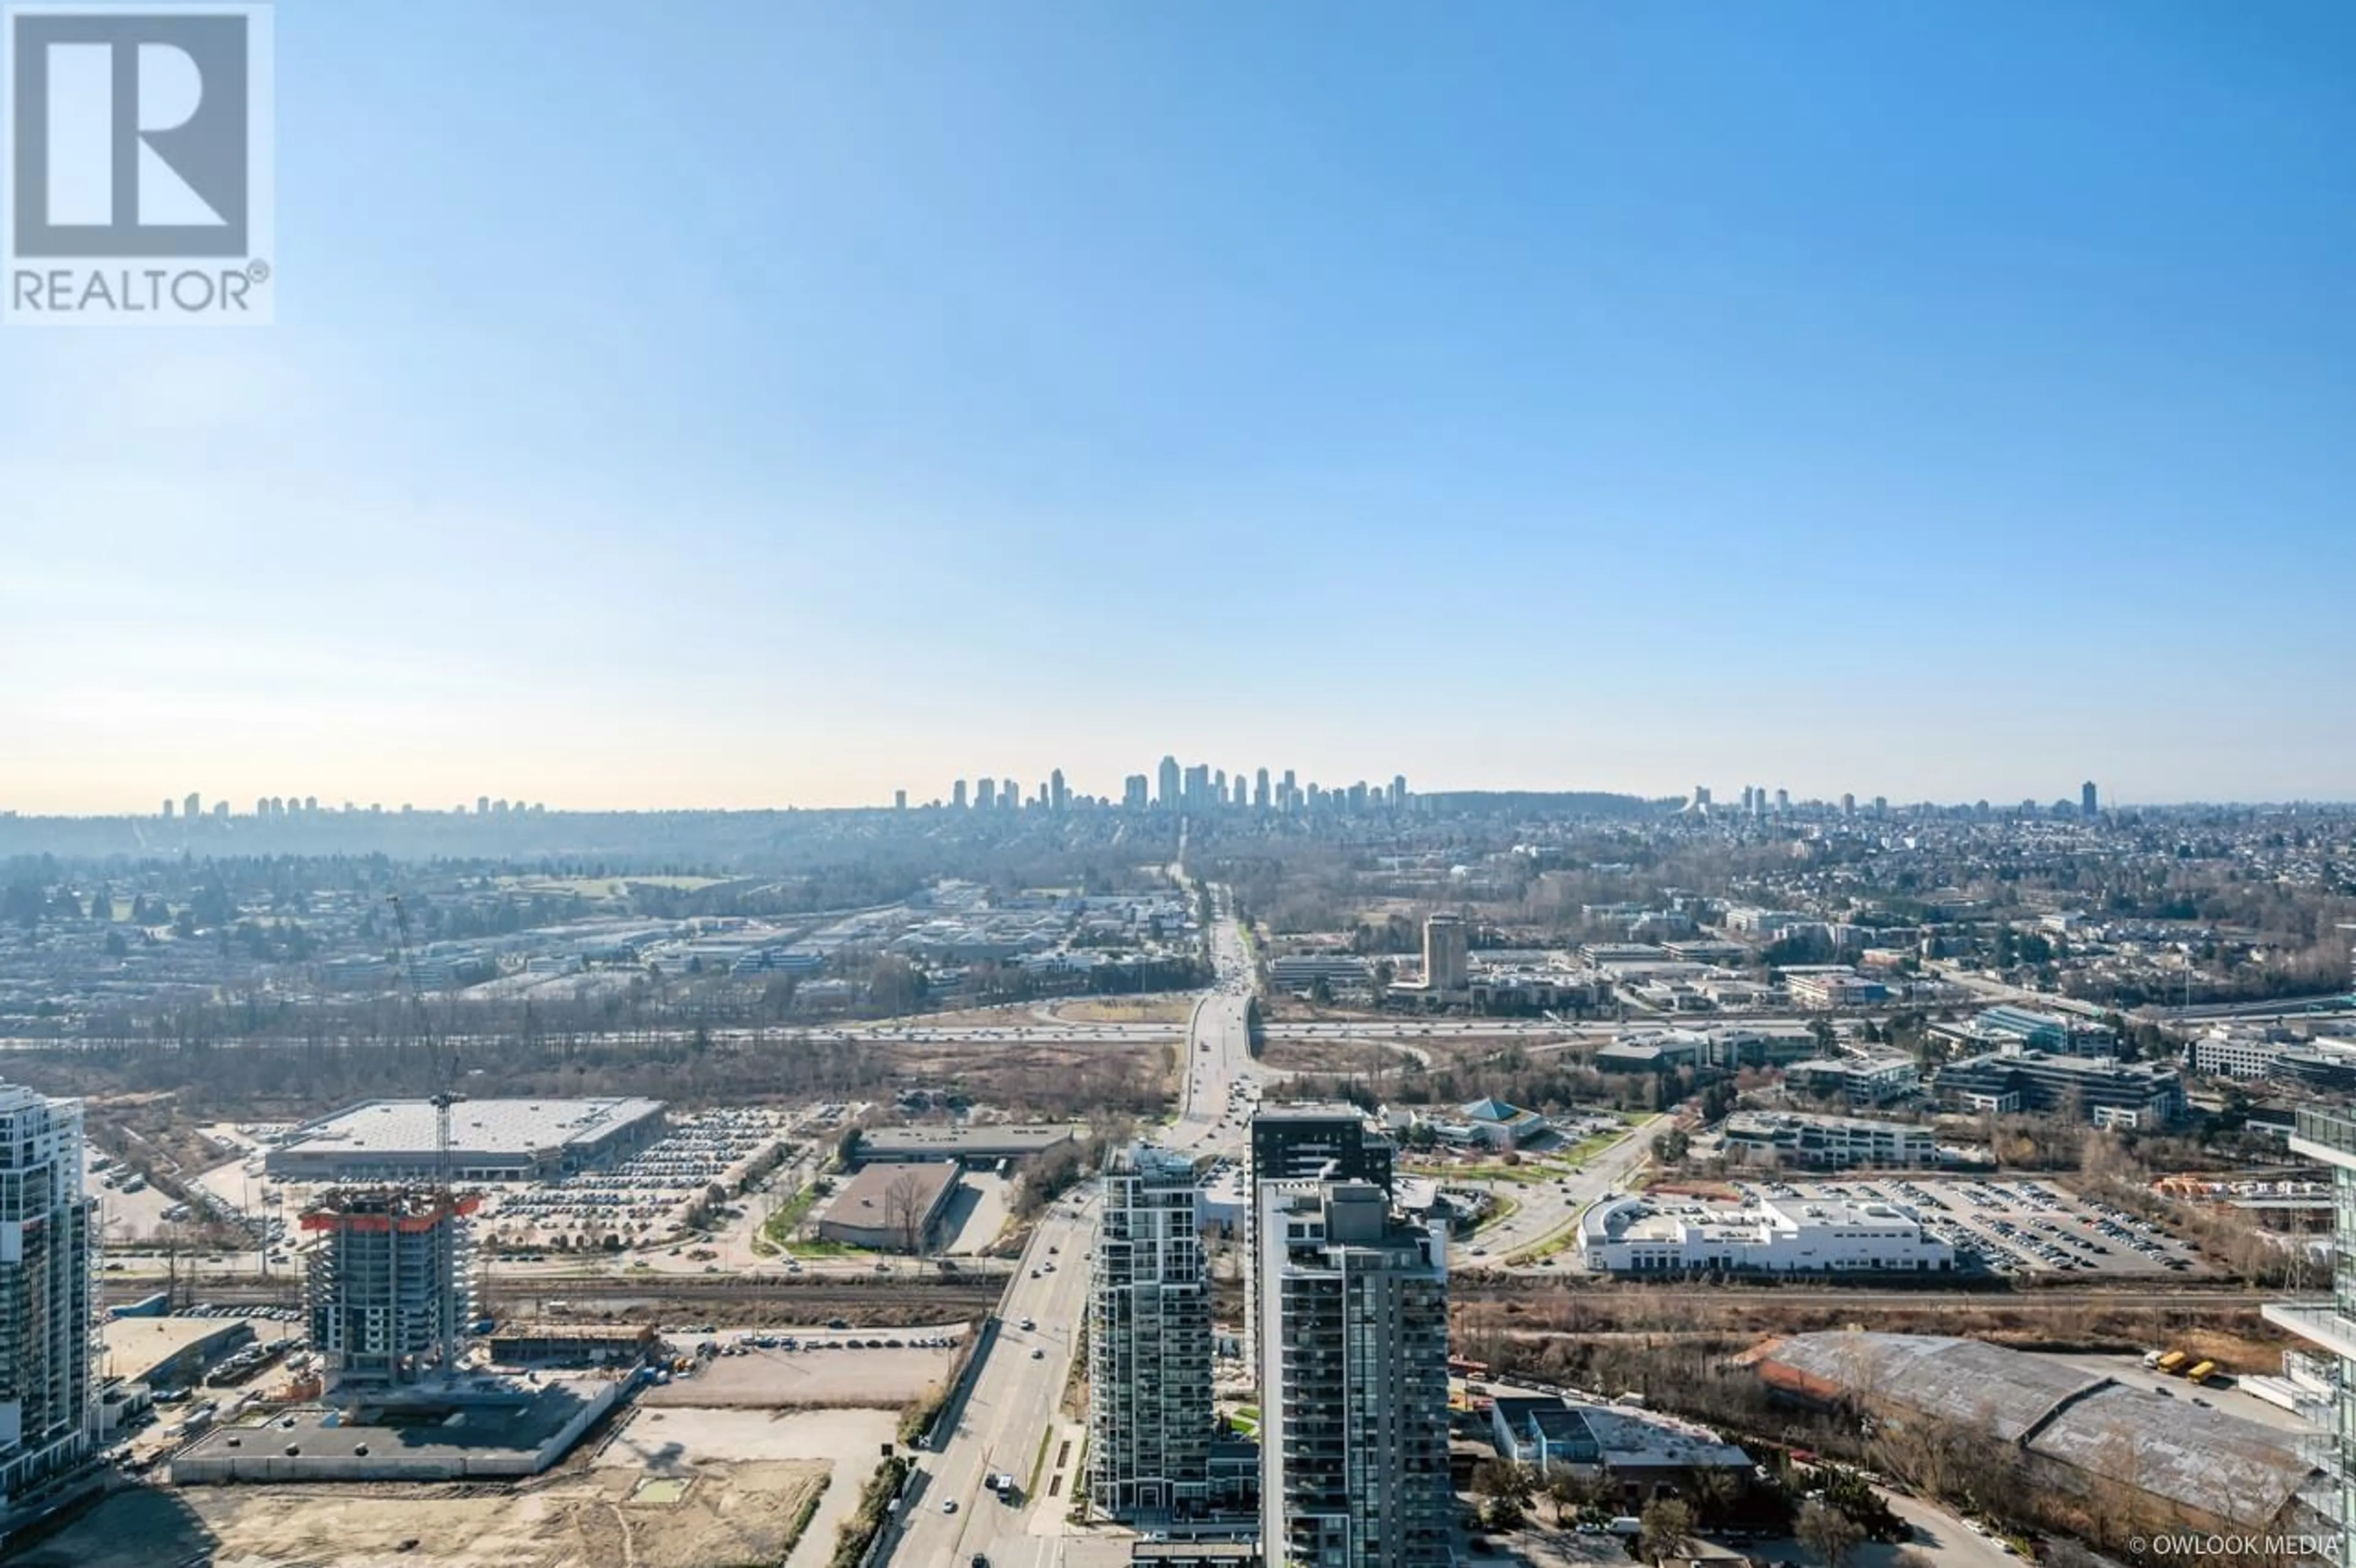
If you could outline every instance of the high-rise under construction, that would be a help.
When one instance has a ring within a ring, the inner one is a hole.
[[[324,1360],[330,1387],[357,1390],[410,1384],[455,1364],[456,1344],[471,1317],[471,1252],[468,1220],[477,1202],[428,1188],[336,1189],[303,1217],[302,1227],[316,1238],[307,1252],[306,1295],[311,1338]]]

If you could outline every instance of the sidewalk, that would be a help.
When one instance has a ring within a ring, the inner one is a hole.
[[[1048,1434],[1044,1460],[1041,1464],[1033,1490],[1025,1498],[1028,1512],[1025,1528],[1030,1535],[1064,1535],[1073,1529],[1068,1518],[1074,1495],[1081,1479],[1087,1429],[1084,1424],[1059,1419]]]

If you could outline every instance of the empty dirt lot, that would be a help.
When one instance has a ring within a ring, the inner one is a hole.
[[[699,1468],[673,1501],[633,1497],[649,1477],[641,1469],[615,1467],[562,1476],[548,1484],[504,1496],[449,1488],[287,1487],[137,1491],[118,1498],[16,1561],[25,1568],[145,1568],[198,1561],[217,1568],[288,1568],[298,1563],[367,1568],[426,1562],[453,1568],[587,1568],[626,1562],[643,1568],[715,1568],[780,1560],[806,1499],[826,1477],[824,1464],[787,1462]]]
[[[10,1560],[18,1568],[148,1568],[204,1562],[210,1568],[726,1568],[783,1560],[806,1503],[825,1488],[795,1563],[823,1562],[839,1516],[851,1509],[896,1421],[887,1411],[826,1411],[783,1416],[752,1411],[638,1410],[593,1454],[576,1456],[546,1478],[517,1488],[394,1486],[142,1488],[115,1496],[59,1534]]]

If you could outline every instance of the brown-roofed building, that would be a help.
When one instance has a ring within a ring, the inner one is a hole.
[[[870,1162],[840,1191],[816,1226],[821,1241],[880,1251],[920,1253],[929,1250],[960,1179],[961,1168],[956,1162],[926,1161]]]

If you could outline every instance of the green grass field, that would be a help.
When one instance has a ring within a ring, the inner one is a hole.
[[[864,1249],[845,1243],[813,1241],[789,1243],[784,1250],[791,1256],[809,1259],[854,1257],[876,1255]]]
[[[771,1253],[787,1250],[800,1251],[802,1244],[791,1243],[792,1235],[808,1218],[819,1197],[816,1187],[810,1186],[800,1189],[784,1201],[763,1223],[755,1242],[755,1251]]]

